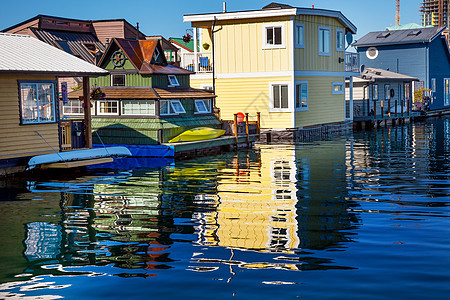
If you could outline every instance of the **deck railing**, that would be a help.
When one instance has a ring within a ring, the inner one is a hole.
[[[186,53],[182,54],[180,66],[185,69],[198,73],[208,73],[212,72],[212,53],[210,52],[201,52],[196,55],[194,54],[196,53]]]
[[[345,52],[345,71],[348,72],[359,72],[359,54],[357,53],[349,52]]]

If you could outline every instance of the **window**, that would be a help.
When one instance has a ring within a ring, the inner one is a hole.
[[[303,48],[305,47],[304,34],[304,25],[302,24],[295,24],[295,47],[298,48]]]
[[[157,62],[160,55],[160,52],[158,48],[155,48],[155,50],[153,54],[153,62],[155,63]]]
[[[278,48],[283,48],[285,47],[284,42],[284,24],[279,24],[275,25],[267,24],[268,25],[264,25],[263,30],[264,37],[263,38],[264,43],[263,45],[263,49]]]
[[[410,100],[411,96],[411,85],[410,83],[406,83],[404,84],[405,94],[405,98],[406,100]]]
[[[155,101],[153,100],[121,100],[122,115],[149,115],[154,116],[155,114]]]
[[[296,97],[294,98],[296,99],[295,106],[297,110],[306,110],[308,107],[308,84],[307,80],[302,82],[296,82],[295,85],[296,88],[295,93]]]
[[[199,99],[195,100],[195,113],[210,113],[211,111],[211,99]]]
[[[332,94],[344,94],[344,83],[342,82],[333,82],[332,85]]]
[[[55,82],[31,82],[19,81],[19,85],[21,105],[21,124],[30,124],[49,123],[56,122]]]
[[[125,75],[121,74],[117,74],[115,75],[111,75],[112,85],[113,86],[125,86]]]
[[[97,101],[97,109],[98,115],[118,115],[118,101],[113,101],[103,100],[101,101]]]
[[[446,106],[450,105],[450,79],[446,78],[444,80],[444,105]]]
[[[390,86],[389,84],[385,84],[384,87],[385,99],[388,100],[390,99]]]
[[[179,86],[180,85],[176,76],[174,75],[168,75],[169,86],[171,87],[175,86]]]
[[[72,99],[68,99],[68,100],[67,104],[64,104],[63,107],[63,115],[80,115],[84,114],[83,103],[83,102],[77,99],[76,100]]]
[[[373,86],[372,97],[373,100],[378,100],[379,96],[378,98],[378,84],[374,84]]]
[[[336,51],[344,51],[345,49],[344,31],[341,29],[337,29],[336,32]]]
[[[330,28],[326,27],[319,27],[319,55],[330,55]]]
[[[178,100],[160,100],[160,115],[172,115],[176,114],[185,113],[184,107],[183,107],[182,103]]]
[[[436,80],[437,79],[433,78],[431,80],[431,89],[433,93],[436,92]]]
[[[289,84],[287,83],[271,83],[270,86],[271,111],[289,111]]]
[[[369,47],[366,51],[366,57],[372,60],[377,58],[378,56],[378,51],[376,47]]]

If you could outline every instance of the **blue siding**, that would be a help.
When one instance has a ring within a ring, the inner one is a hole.
[[[362,47],[358,48],[358,52],[360,55],[360,59],[361,63],[368,67],[373,67],[391,71],[394,72],[419,78],[419,80],[427,82],[427,49],[421,44],[412,44],[410,45],[401,45],[381,46],[377,46],[378,52],[378,56],[374,59],[369,59],[366,55],[366,51],[369,47]]]
[[[450,78],[450,57],[447,49],[448,47],[445,38],[441,37],[443,38],[438,38],[431,42],[429,48],[430,46],[430,89],[431,87],[431,79],[434,78],[436,79],[436,90],[433,94],[433,102],[430,106],[430,109],[440,109],[445,108],[444,103],[444,78]]]

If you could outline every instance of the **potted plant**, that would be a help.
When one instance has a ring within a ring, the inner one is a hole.
[[[103,93],[101,89],[99,88],[101,87],[97,87],[93,89],[90,95],[91,97],[91,99],[96,100],[100,100],[105,99],[105,93]]]
[[[201,46],[203,46],[204,50],[208,50],[210,46],[208,43],[205,43]]]

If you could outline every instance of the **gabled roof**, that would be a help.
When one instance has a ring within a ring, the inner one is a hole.
[[[359,78],[367,80],[374,82],[375,81],[419,81],[419,79],[418,78],[389,71],[377,68],[369,67],[368,67],[364,69]]]
[[[0,73],[31,74],[44,74],[62,76],[98,76],[107,74],[107,71],[99,68],[85,61],[47,44],[30,36],[22,35],[0,33],[0,65]]]
[[[177,45],[182,48],[186,49],[187,51],[194,52],[194,42],[192,38],[188,43],[184,42],[182,38],[169,38],[169,41],[174,44]]]
[[[108,48],[98,64],[100,66],[108,59],[110,58],[111,52],[110,50],[116,45],[121,49],[136,69],[141,74],[156,74],[179,75],[185,74],[186,75],[193,74],[193,72],[168,64],[165,57],[160,44],[158,40],[131,40],[116,38],[114,38],[111,42]],[[163,62],[160,64],[156,64],[152,62],[155,51],[158,51]]]
[[[229,12],[198,14],[184,15],[183,20],[185,22],[196,22],[220,20],[226,20],[249,19],[287,16],[306,15],[310,15],[330,17],[337,18],[341,24],[342,24],[354,34],[355,34],[357,30],[356,26],[349,21],[340,11],[310,8],[298,8],[283,4],[276,3],[272,3],[259,10],[243,11]]]
[[[435,38],[441,35],[445,28],[446,27],[428,27],[426,28],[412,29],[389,31],[381,31],[371,32],[367,34],[354,43],[353,42],[353,46],[360,47],[370,46],[385,45],[408,44],[430,42]]]

